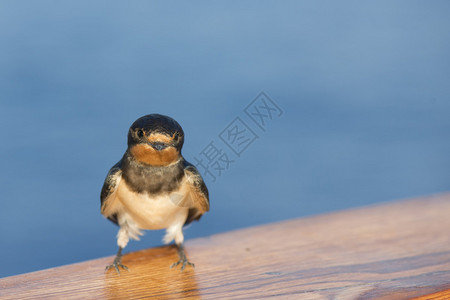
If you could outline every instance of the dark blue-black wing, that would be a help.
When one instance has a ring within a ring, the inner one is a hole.
[[[192,201],[189,210],[188,216],[185,225],[190,223],[195,220],[199,220],[202,215],[210,209],[209,196],[208,190],[199,172],[196,167],[185,160],[184,165],[185,176],[187,176],[187,182],[189,189]]]
[[[111,209],[109,209],[114,201],[113,196],[117,188],[119,181],[121,180],[122,170],[121,168],[122,160],[121,160],[113,166],[108,173],[105,180],[102,188],[100,197],[101,201],[101,213],[111,221],[116,224],[118,224],[117,215],[110,212]]]

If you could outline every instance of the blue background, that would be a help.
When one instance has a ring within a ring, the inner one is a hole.
[[[211,212],[184,232],[187,239],[248,226],[386,201],[450,190],[450,56],[450,1],[282,1],[221,1],[160,1],[56,1],[0,1],[0,136],[1,140],[0,211],[1,277],[115,254],[117,228],[99,214],[99,193],[107,172],[121,157],[126,148],[126,134],[131,123],[142,115],[157,112],[172,116],[183,126],[186,136],[183,154],[191,162],[211,140],[236,160],[215,182],[206,177],[211,197]],[[219,134],[237,115],[260,136],[238,159],[220,140]],[[279,117],[273,117],[264,133],[245,115],[244,108],[263,90],[285,112]],[[125,252],[160,245],[163,231],[147,232],[140,242],[131,242]]]

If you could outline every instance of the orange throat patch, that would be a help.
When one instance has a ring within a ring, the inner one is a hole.
[[[179,159],[180,155],[178,151],[173,147],[169,147],[159,151],[156,150],[147,144],[138,144],[131,147],[130,152],[133,157],[140,162],[150,165],[155,166],[166,166],[171,164],[175,162]]]

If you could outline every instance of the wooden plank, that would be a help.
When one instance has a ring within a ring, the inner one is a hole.
[[[414,298],[414,300],[431,300],[446,299],[450,299],[450,290],[445,290],[447,291],[442,291],[427,295]]]
[[[450,295],[450,194],[397,202],[255,227],[188,241],[186,247],[188,256],[196,265],[195,270],[188,268],[183,272],[168,267],[178,258],[173,246],[155,248],[126,254],[122,262],[130,268],[130,272],[123,271],[120,277],[112,270],[105,273],[103,268],[112,261],[113,256],[51,269],[0,279],[0,299],[125,299],[150,297],[172,299],[184,298],[225,299],[256,299],[268,297],[276,297],[282,299],[406,299],[428,295],[425,299],[447,299]]]

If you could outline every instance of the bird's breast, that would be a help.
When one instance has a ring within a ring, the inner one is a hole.
[[[117,191],[117,199],[121,202],[124,212],[128,214],[141,229],[164,229],[176,224],[184,224],[188,214],[188,208],[179,205],[180,202],[185,196],[182,188],[176,190],[169,193],[159,193],[154,195],[146,192],[140,193],[135,191],[130,188],[126,181],[122,180],[119,184]]]

